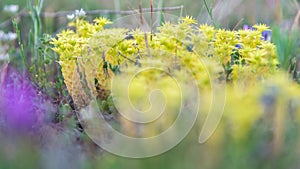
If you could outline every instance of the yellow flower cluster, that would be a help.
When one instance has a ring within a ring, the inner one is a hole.
[[[200,28],[201,31],[207,39],[210,46],[213,46],[213,52],[220,60],[223,65],[228,76],[228,80],[233,80],[234,82],[241,81],[249,83],[255,81],[260,78],[264,78],[268,75],[273,73],[277,69],[277,65],[279,64],[277,57],[276,49],[275,45],[268,41],[264,40],[263,35],[262,35],[264,31],[270,31],[266,25],[261,24],[259,25],[254,25],[252,29],[244,29],[235,31],[223,30],[224,29],[215,30],[214,27],[206,25],[201,25]],[[244,81],[245,78],[249,80]]]
[[[232,31],[221,29],[216,29],[212,26],[204,25],[197,26],[197,22],[191,17],[180,18],[177,23],[166,22],[153,33],[143,31],[139,29],[131,30],[120,28],[113,28],[105,29],[104,26],[112,22],[104,18],[98,18],[92,23],[79,18],[69,24],[71,29],[65,30],[60,33],[52,40],[53,48],[60,56],[59,64],[62,66],[62,71],[67,88],[78,107],[83,107],[89,99],[90,95],[95,95],[99,96],[103,90],[109,91],[110,78],[117,72],[120,72],[129,66],[142,66],[150,60],[163,65],[171,74],[188,70],[192,73],[198,82],[200,87],[209,87],[211,79],[211,74],[220,74],[222,71],[226,73],[226,80],[235,82],[242,81],[247,84],[257,80],[257,78],[264,78],[269,74],[275,71],[278,63],[276,55],[276,47],[268,41],[263,40],[262,32],[269,28],[264,25],[255,25],[253,30],[244,30]]]
[[[261,83],[262,79],[266,79],[273,74],[278,74],[277,69],[278,64],[276,46],[269,41],[265,40],[263,36],[263,31],[270,31],[266,25],[254,25],[252,29],[244,29],[235,31],[220,29],[204,24],[199,26],[192,17],[181,18],[177,23],[166,22],[154,32],[145,32],[140,29],[129,30],[122,28],[104,28],[105,25],[112,23],[104,18],[98,18],[91,23],[80,18],[70,24],[70,29],[62,31],[52,40],[53,48],[60,56],[59,62],[61,66],[64,80],[69,92],[78,108],[84,107],[88,102],[91,96],[95,95],[104,99],[109,95],[111,78],[119,73],[124,74],[129,71],[134,72],[140,67],[160,67],[169,74],[181,79],[175,79],[190,83],[189,79],[196,79],[201,92],[201,112],[207,112],[212,101],[211,88],[212,81],[225,80],[237,85],[228,85],[224,114],[220,125],[230,128],[223,132],[224,128],[218,128],[220,136],[215,136],[221,139],[228,130],[234,139],[247,139],[247,133],[251,132],[256,123],[263,119],[266,111],[274,111],[272,118],[274,127],[282,125],[283,113],[292,99],[299,97],[298,86],[286,84],[287,79],[281,79],[282,75],[274,76],[273,81],[269,83]],[[140,74],[134,79],[129,87],[129,96],[133,104],[140,110],[145,110],[149,109],[148,95],[151,87],[162,86],[166,99],[171,105],[168,110],[175,112],[178,107],[178,100],[182,97],[178,91],[173,89],[177,87],[173,80],[165,74],[161,76],[160,72],[147,71]],[[159,121],[152,125],[145,126],[146,130],[140,131],[133,123],[129,123],[124,119],[120,119],[122,126],[127,134],[135,136],[137,132],[141,132],[141,136],[156,136],[160,131],[157,126],[165,129],[177,118],[172,114],[168,114],[169,118],[167,121]],[[295,109],[296,115],[300,115],[300,105],[295,103]],[[282,129],[274,130],[274,135],[281,135]],[[277,90],[277,95],[267,90]],[[189,72],[193,77],[186,77]],[[270,83],[274,86],[265,86]],[[273,100],[273,105],[268,105]],[[274,108],[269,110],[267,106]],[[223,72],[226,76],[222,77]],[[257,83],[261,85],[252,85]]]
[[[103,29],[104,25],[111,23],[110,21],[105,18],[95,18],[94,23],[90,23],[82,19],[79,18],[74,22],[69,23],[69,25],[72,29],[65,30],[58,34],[57,33],[57,38],[52,38],[52,43],[54,46],[53,50],[60,55],[60,59],[58,63],[62,66],[62,72],[66,86],[75,103],[79,108],[85,105],[92,95],[93,94],[97,94],[97,90],[95,84],[95,78],[99,81],[100,86],[105,84],[106,79],[112,75],[111,70],[107,69],[106,73],[103,70],[104,64],[102,61],[102,57],[93,51],[92,52],[89,43],[90,39],[97,33]]]

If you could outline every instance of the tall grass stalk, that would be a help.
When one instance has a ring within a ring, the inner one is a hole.
[[[213,12],[212,8],[208,6],[208,4],[206,0],[203,0],[204,5],[212,22],[212,24],[216,27],[215,21],[213,16]]]
[[[20,50],[20,54],[22,62],[23,66],[24,64],[25,69],[27,68],[26,57],[25,58],[24,46],[22,42],[21,43],[21,39],[20,30],[16,19],[15,18],[12,22],[16,32],[17,36],[18,43]]]
[[[159,22],[158,26],[162,25],[163,21],[164,23],[163,16],[163,11],[160,11],[157,18],[158,24]],[[161,8],[162,9],[164,4],[164,0],[158,0],[158,8]]]
[[[47,81],[46,79],[47,75],[45,61],[45,56],[40,40],[42,37],[42,26],[41,17],[40,17],[44,2],[44,0],[35,0],[35,4],[33,5],[31,1],[32,0],[28,0],[27,3],[29,14],[33,24],[33,28],[29,30],[31,33],[29,37],[29,46],[31,46],[31,55],[32,53],[31,61],[32,65],[29,69],[31,75],[35,81],[40,86],[46,86]]]
[[[31,19],[33,23],[33,41],[34,47],[33,54],[36,59],[39,60],[38,55],[38,41],[40,34],[41,36],[41,31],[42,27],[40,15],[44,0],[37,0],[35,1],[35,5],[32,5],[30,0],[28,0],[27,6],[30,14]]]
[[[120,11],[121,9],[121,8],[120,5],[121,7],[120,0],[114,0],[114,7],[116,11]],[[121,15],[117,13],[116,15],[116,19],[118,19],[122,16]]]
[[[281,28],[276,25],[272,27],[272,42],[276,44],[277,48],[278,58],[282,69],[286,70],[290,69],[290,67],[293,63],[290,62],[295,62],[293,58],[296,58],[299,53],[299,43],[300,39],[299,35],[299,31],[298,29],[292,30],[286,30]]]

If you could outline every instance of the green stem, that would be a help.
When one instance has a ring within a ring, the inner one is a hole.
[[[27,66],[26,61],[25,55],[24,48],[24,47],[21,41],[20,28],[19,30],[18,24],[16,19],[15,19],[12,21],[17,35],[18,44],[20,48],[20,53],[22,62],[26,69]]]
[[[160,11],[159,15],[158,16],[158,20],[159,26],[162,25],[163,21],[162,19],[163,15],[163,11]],[[158,8],[163,8],[164,0],[158,0]]]
[[[216,26],[213,16],[212,8],[210,8],[209,9],[208,4],[206,0],[203,0],[205,7],[207,11],[212,22],[214,26]]]
[[[114,6],[116,11],[120,11],[121,10],[120,5],[121,7],[120,2],[120,0],[114,0]],[[116,14],[116,19],[120,18],[121,17],[120,14]]]

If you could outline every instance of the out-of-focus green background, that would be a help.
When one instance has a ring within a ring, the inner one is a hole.
[[[291,26],[297,13],[299,8],[296,4],[300,0],[208,0],[207,3],[212,8],[214,19],[223,26],[233,28],[241,19],[243,24],[244,22],[250,25],[261,22],[271,25],[274,24],[279,24],[286,27]],[[44,3],[43,11],[47,12],[70,11],[82,8],[85,10],[108,9],[118,9],[125,10],[138,9],[139,5],[139,0],[100,0],[96,1],[92,0],[66,0],[62,1],[58,0],[45,0]],[[162,6],[166,7],[171,6],[178,6],[183,5],[184,7],[182,13],[184,15],[189,15],[193,16],[203,23],[210,21],[202,0],[192,1],[194,0],[153,0],[154,7],[158,7]],[[13,0],[0,0],[0,6],[2,7],[9,4],[18,4],[21,10],[27,6],[27,1]],[[49,26],[53,26],[53,24],[60,24],[55,26],[58,28],[65,22],[65,18],[61,17],[59,21],[54,23],[49,18],[45,28],[50,31]],[[4,12],[0,12],[1,17],[0,21],[3,21],[9,17],[9,14]],[[143,7],[149,7],[149,0],[143,0]],[[181,11],[173,11],[172,14],[179,15]],[[0,11],[4,8],[0,9]]]
[[[246,139],[237,141],[230,137],[230,133],[223,129],[233,124],[222,124],[227,126],[220,126],[212,139],[204,145],[197,144],[199,130],[199,126],[195,126],[193,130],[184,141],[167,153],[148,159],[129,159],[116,156],[105,152],[99,148],[84,134],[79,132],[75,117],[67,103],[67,94],[56,97],[62,100],[59,105],[43,102],[44,109],[58,120],[40,128],[38,132],[43,134],[36,136],[29,135],[23,136],[10,135],[9,131],[1,131],[0,138],[0,169],[33,169],[37,168],[48,169],[84,169],[103,168],[112,169],[159,168],[174,169],[221,168],[235,169],[246,168],[289,168],[294,169],[299,168],[299,124],[295,118],[288,113],[284,119],[286,127],[281,137],[282,145],[282,151],[274,155],[270,149],[274,148],[272,127],[267,123],[262,123],[252,128],[249,135]],[[228,29],[241,28],[245,24],[252,25],[256,23],[264,23],[271,26],[273,33],[272,41],[277,45],[279,61],[285,64],[282,69],[289,70],[290,58],[299,56],[299,37],[297,33],[299,24],[295,19],[299,10],[300,0],[207,0],[208,6],[212,11],[213,17],[217,26]],[[83,7],[85,11],[102,9],[121,10],[128,10],[139,9],[139,0],[45,0],[43,5],[42,12],[74,11]],[[170,11],[166,12],[180,17],[180,15],[190,15],[197,19],[199,23],[212,23],[202,0],[153,0],[154,7],[161,7],[184,6],[182,10]],[[16,15],[2,10],[6,5],[19,4],[19,12],[27,12],[27,0],[0,0],[0,29],[6,32],[15,30],[11,21]],[[67,27],[67,17],[42,18],[42,33],[47,33],[53,36]],[[33,23],[29,16],[22,16],[18,22],[25,48],[32,48],[26,43]],[[279,99],[282,95],[267,92],[260,94],[268,99]],[[247,107],[243,107],[243,102],[237,99],[231,102],[241,105],[237,111],[243,111],[252,107],[246,103]],[[274,84],[275,90],[282,94],[286,92],[283,85]],[[143,0],[143,7],[148,9],[150,0]],[[114,20],[116,15],[101,15]],[[282,104],[290,104],[288,95],[284,95],[287,101]],[[261,119],[267,121],[271,117],[267,115]],[[288,108],[280,111],[294,112]],[[26,56],[30,59],[30,49]],[[56,115],[59,110],[63,115]],[[16,42],[15,49],[19,50]],[[101,16],[100,14],[91,17]],[[296,101],[295,105],[300,104]]]

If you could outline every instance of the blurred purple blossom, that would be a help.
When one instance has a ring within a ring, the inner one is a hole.
[[[39,105],[37,92],[29,80],[15,71],[10,70],[6,75],[4,80],[3,80],[0,92],[0,118],[3,124],[2,124],[5,129],[11,130],[15,132],[25,132],[33,129],[34,126],[38,124],[38,117],[36,109],[35,110],[35,105]]]
[[[243,47],[239,44],[238,43],[235,47],[238,49],[241,49]]]
[[[243,27],[243,30],[248,30],[249,28],[249,27],[246,23]]]
[[[262,32],[263,40],[265,41],[269,41],[270,43],[272,35],[272,31],[268,30],[266,30]]]
[[[252,27],[248,28],[250,27],[246,24],[243,26],[243,30],[251,30],[251,31],[255,29]]]

